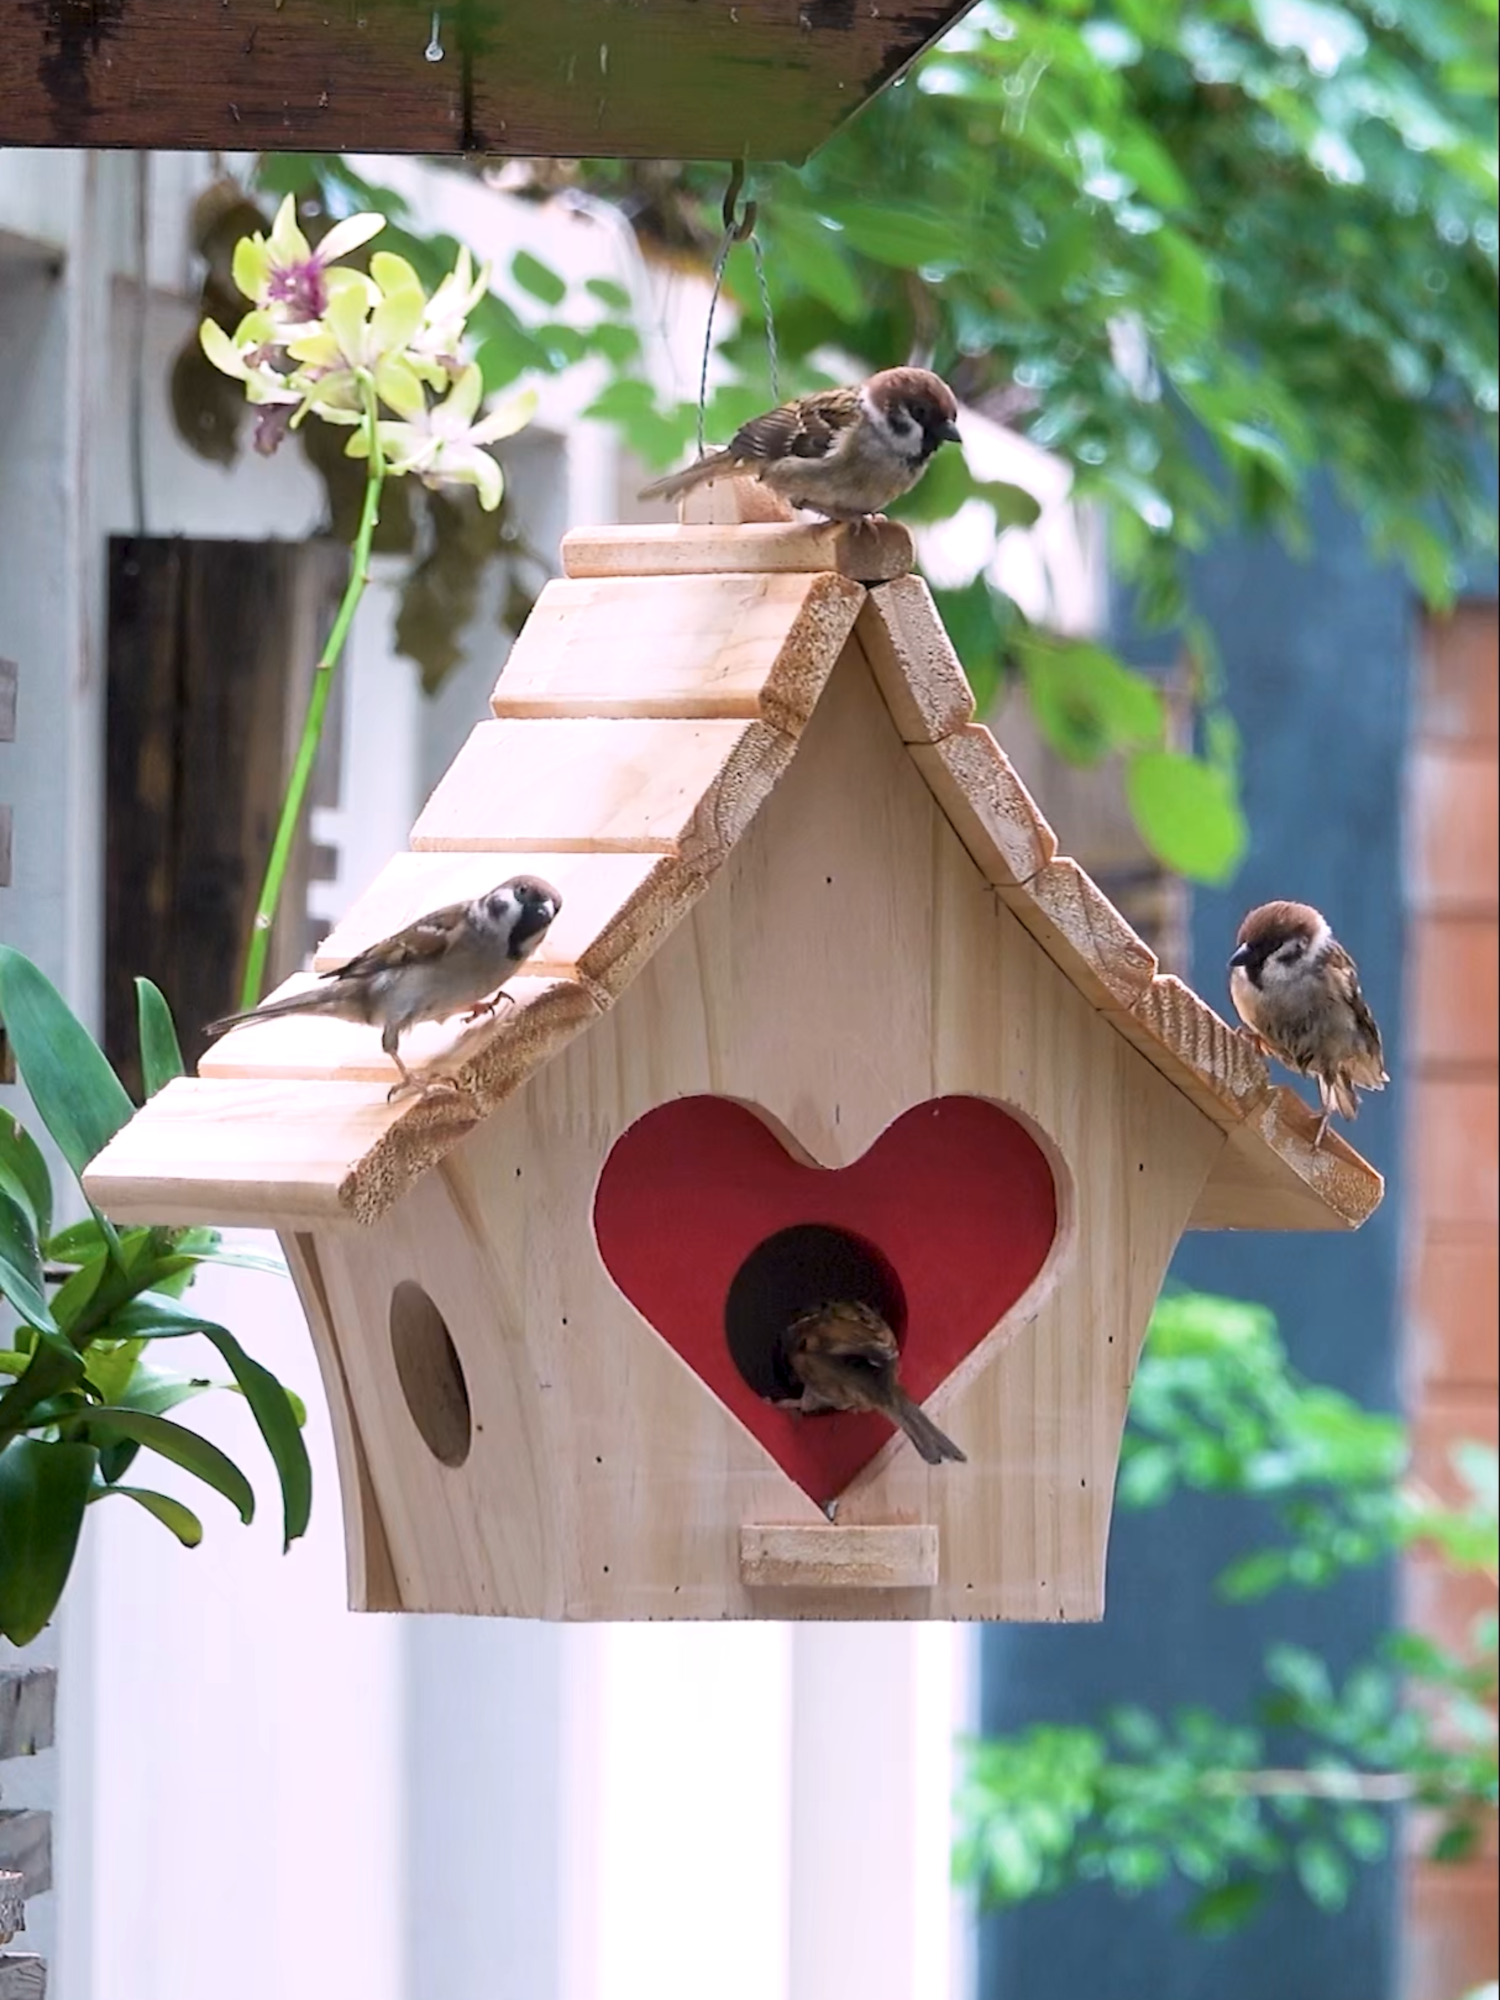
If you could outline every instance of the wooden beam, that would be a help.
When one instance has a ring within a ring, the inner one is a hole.
[[[471,0],[433,12],[425,0],[362,0],[357,10],[306,0],[163,0],[129,8],[117,0],[68,0],[66,5],[9,6],[0,40],[0,145],[344,152],[490,153],[526,156],[801,160],[965,11],[965,0],[908,0],[899,10],[815,0],[794,9],[777,0],[742,0],[733,8],[704,9],[693,0],[658,0],[648,9],[621,8],[608,0],[569,0],[568,6]]]
[[[564,574],[569,577],[677,576],[750,571],[834,572],[866,584],[884,583],[911,571],[916,557],[909,532],[899,523],[882,521],[867,525],[760,522],[730,525],[634,526],[575,529],[564,536],[561,549]]]

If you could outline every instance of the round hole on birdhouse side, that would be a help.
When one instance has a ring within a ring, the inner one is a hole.
[[[800,1393],[785,1360],[784,1338],[788,1325],[799,1313],[831,1300],[857,1301],[877,1310],[900,1339],[906,1325],[906,1303],[900,1282],[890,1264],[871,1243],[848,1231],[818,1223],[784,1228],[763,1241],[743,1260],[729,1287],[724,1310],[725,1334],[731,1357],[744,1380],[758,1395],[776,1400],[794,1398]]]
[[[472,1439],[472,1419],[469,1395],[458,1353],[443,1317],[429,1295],[413,1281],[401,1281],[394,1290],[390,1304],[391,1342],[398,1380],[410,1414],[426,1446],[439,1461],[448,1467],[460,1467],[468,1456]]]

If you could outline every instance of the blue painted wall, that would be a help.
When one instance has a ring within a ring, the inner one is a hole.
[[[1389,1180],[1386,1203],[1356,1236],[1192,1234],[1173,1267],[1187,1284],[1266,1302],[1275,1310],[1297,1367],[1380,1408],[1396,1408],[1402,1191],[1398,1154],[1402,1115],[1402,777],[1414,674],[1414,603],[1402,577],[1371,562],[1358,526],[1325,495],[1314,506],[1315,553],[1300,563],[1265,542],[1235,541],[1195,563],[1192,595],[1221,641],[1231,706],[1242,730],[1252,850],[1230,892],[1197,892],[1192,921],[1193,983],[1227,1014],[1224,967],[1243,911],[1276,896],[1319,905],[1359,961],[1366,992],[1382,1026],[1394,1087],[1367,1102],[1354,1137]],[[1319,1649],[1337,1669],[1368,1651],[1393,1614],[1391,1575],[1360,1573],[1326,1594],[1280,1593],[1259,1606],[1223,1607],[1211,1595],[1214,1574],[1259,1538],[1265,1519],[1250,1503],[1198,1499],[1142,1514],[1116,1514],[1105,1621],[1095,1628],[989,1628],[983,1640],[983,1724],[998,1733],[1041,1719],[1086,1720],[1121,1700],[1161,1707],[1201,1700],[1230,1715],[1251,1704],[1265,1645],[1287,1637]],[[1216,1943],[1191,1938],[1177,1924],[1188,1895],[1160,1894],[1129,1903],[1093,1888],[986,1919],[979,1952],[981,2000],[1398,2000],[1396,1892],[1392,1865],[1365,1870],[1348,1908],[1335,1919],[1319,1914],[1295,1889],[1280,1889],[1251,1929]],[[1119,643],[1141,660],[1151,652],[1121,633]]]

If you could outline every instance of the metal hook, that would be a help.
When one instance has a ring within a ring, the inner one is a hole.
[[[736,161],[731,166],[729,183],[723,201],[721,213],[727,242],[732,244],[748,241],[754,231],[758,205],[753,201],[746,203],[742,217],[736,218],[737,203],[744,184],[745,173],[743,161]]]
[[[424,57],[430,64],[444,60],[445,53],[441,39],[440,10],[434,9],[431,16],[431,31],[429,43],[424,51]]]

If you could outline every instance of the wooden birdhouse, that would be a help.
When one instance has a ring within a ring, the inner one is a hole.
[[[1132,1373],[1168,1260],[1185,1228],[1355,1228],[1381,1199],[1380,1177],[1336,1136],[1313,1148],[1314,1115],[1192,990],[1171,976],[1070,858],[985,728],[902,531],[762,523],[575,532],[508,661],[491,705],[394,858],[323,946],[324,968],[429,910],[528,870],[557,884],[563,909],[496,1020],[414,1031],[402,1053],[456,1075],[463,1094],[387,1103],[394,1074],[371,1030],[307,1018],[239,1030],[152,1101],[94,1162],[92,1199],[125,1221],[268,1225],[279,1232],[313,1331],[335,1427],[355,1606],[564,1618],[899,1617],[1084,1620],[1100,1617],[1114,1475]],[[904,1383],[968,1456],[933,1469],[880,1417],[787,1410],[783,1337],[790,1315],[831,1295],[875,1305],[900,1337]]]

